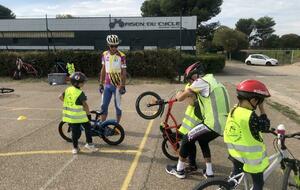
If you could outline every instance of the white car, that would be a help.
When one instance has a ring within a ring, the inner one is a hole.
[[[267,65],[269,66],[274,65],[278,65],[278,60],[276,59],[274,59],[262,54],[251,54],[253,55],[249,55],[245,61],[246,64],[249,65]]]

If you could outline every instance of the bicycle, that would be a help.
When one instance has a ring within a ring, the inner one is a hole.
[[[41,68],[37,67],[35,67],[32,64],[34,64],[36,64],[35,63],[34,59],[31,64],[27,63],[22,60],[21,58],[17,58],[16,63],[16,69],[13,73],[12,79],[18,80],[22,79],[24,73],[26,75],[31,75],[35,77],[39,78],[41,77],[43,73]]]
[[[8,88],[0,88],[0,93],[9,93],[14,92],[14,89]]]
[[[163,100],[159,95],[154,92],[150,91],[143,92],[137,99],[135,107],[137,112],[142,118],[150,120],[156,118],[164,113],[165,105],[168,104],[168,108],[164,120],[160,126],[160,130],[162,133],[163,138],[162,145],[162,150],[164,155],[168,158],[175,161],[178,160],[178,152],[180,145],[179,146],[180,139],[180,135],[178,130],[181,125],[176,123],[177,122],[174,116],[171,112],[172,108],[174,104],[177,100],[173,98],[167,101]],[[170,125],[170,119],[173,122]]]
[[[263,175],[264,181],[280,166],[284,173],[283,177],[283,181],[281,185],[281,190],[285,190],[293,188],[300,190],[300,178],[299,174],[300,170],[300,161],[296,159],[293,155],[288,149],[285,144],[285,138],[295,138],[300,140],[300,132],[291,134],[285,134],[285,130],[283,125],[279,125],[277,128],[277,131],[273,128],[268,132],[276,136],[274,139],[273,143],[276,153],[269,157],[270,164],[268,168],[264,171]],[[248,190],[250,185],[248,185],[247,175],[243,172],[233,176],[231,176],[228,178],[223,178],[219,177],[205,180],[203,181],[194,188],[194,190],[215,189],[229,190],[239,188],[242,182],[242,180],[246,190]]]
[[[66,68],[66,64],[64,62],[56,61],[50,70],[51,73],[68,73],[67,69]]]
[[[112,145],[117,145],[123,142],[125,135],[125,133],[123,127],[115,120],[107,120],[103,122],[97,118],[101,118],[99,116],[103,114],[103,112],[97,111],[91,111],[90,113],[95,115],[94,119],[90,120],[92,128],[91,129],[91,133],[93,137],[96,136],[102,138],[107,144]],[[68,124],[62,121],[59,124],[58,129],[59,133],[62,138],[68,142],[72,142],[72,136],[71,129]],[[81,126],[81,130],[84,130],[83,126],[82,128]]]

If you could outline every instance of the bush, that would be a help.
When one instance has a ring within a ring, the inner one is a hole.
[[[158,50],[132,51],[126,52],[127,70],[132,76],[159,77],[172,79],[179,74],[183,74],[186,67],[195,62],[198,61],[202,62],[207,65],[208,71],[213,73],[221,71],[225,65],[225,57],[219,55],[213,54],[197,56],[185,54],[184,53],[180,59],[179,51],[166,49],[162,49]],[[34,63],[33,65],[42,69],[45,77],[49,73],[55,61],[58,60],[65,62],[74,62],[76,70],[79,70],[83,72],[89,77],[93,77],[98,76],[98,74],[101,69],[101,52],[91,51],[57,51],[53,53],[33,51],[29,52],[12,52],[4,51],[0,53],[0,76],[11,76],[15,67],[15,62],[17,57],[21,57],[23,61],[30,63]]]

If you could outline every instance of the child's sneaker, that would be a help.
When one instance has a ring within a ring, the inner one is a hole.
[[[80,150],[79,148],[73,148],[72,150],[72,154],[78,154]]]
[[[191,165],[189,163],[185,169],[186,173],[191,174],[197,173],[198,169],[199,168],[195,165]]]
[[[211,178],[215,177],[214,176],[214,174],[209,175],[206,173],[206,169],[203,169],[203,175],[206,179]]]
[[[86,148],[92,152],[97,152],[99,149],[94,146],[96,145],[92,144],[88,144],[88,142],[85,146],[85,148]]]
[[[172,175],[174,175],[178,178],[182,179],[186,177],[185,175],[185,171],[184,170],[178,171],[177,170],[177,166],[175,165],[167,165],[166,169],[165,167],[166,172]]]

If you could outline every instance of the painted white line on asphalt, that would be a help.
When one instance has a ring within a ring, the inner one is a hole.
[[[54,174],[55,175],[51,177],[40,189],[40,190],[44,190],[58,177],[65,169],[66,168],[77,158],[77,155],[75,155],[71,158],[73,159],[71,159],[63,165],[63,166],[58,172]]]

